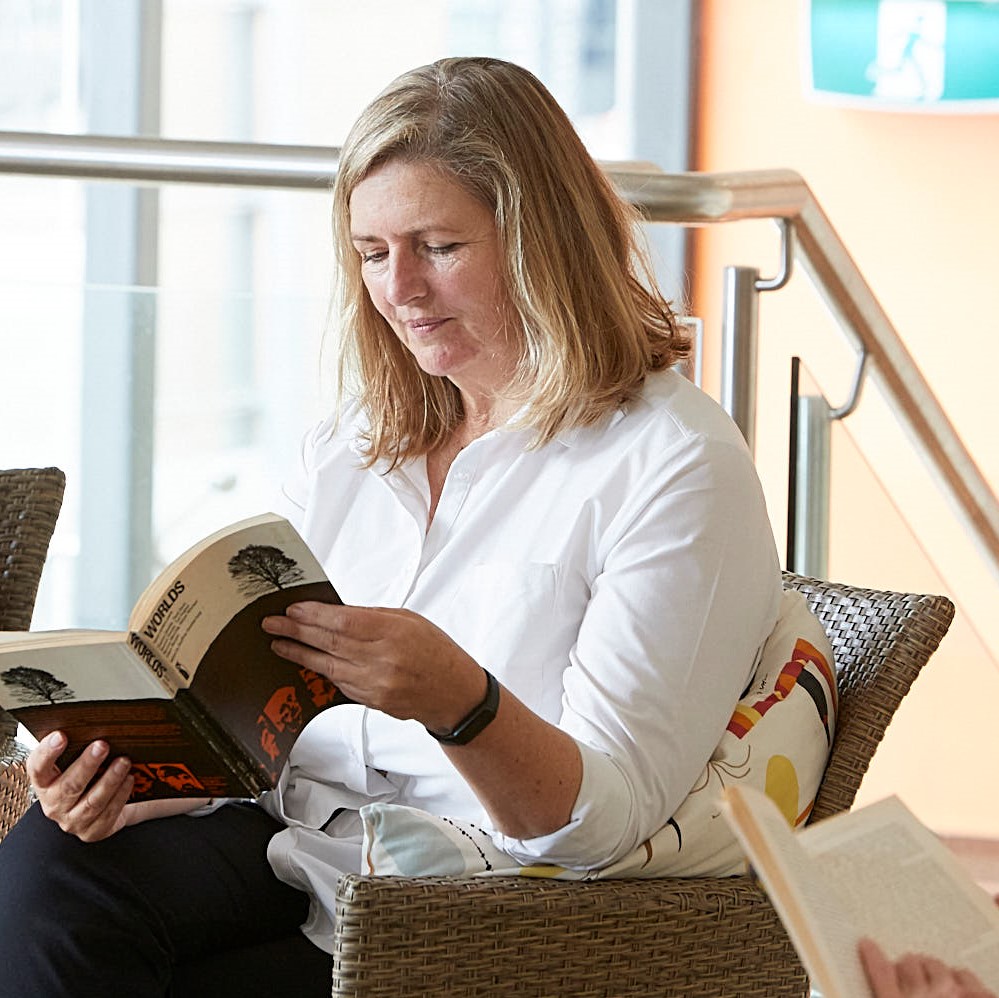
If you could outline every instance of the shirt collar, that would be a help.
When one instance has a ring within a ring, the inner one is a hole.
[[[555,441],[567,448],[575,448],[595,433],[603,433],[617,424],[626,415],[622,405],[612,412],[608,418],[597,423],[583,426],[573,426],[562,430],[554,437]],[[368,427],[368,420],[360,410],[352,428],[352,435],[348,445],[352,453],[359,457],[363,456],[365,446],[363,437]],[[526,403],[498,429],[514,428],[517,421],[527,409]],[[522,427],[515,431],[530,434],[531,427]],[[380,460],[375,463],[374,468],[382,467],[387,463]]]

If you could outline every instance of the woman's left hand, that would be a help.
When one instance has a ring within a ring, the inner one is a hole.
[[[278,655],[328,677],[351,699],[401,719],[415,718],[430,729],[443,732],[451,729],[483,698],[486,683],[480,667],[450,637],[425,618],[409,610],[332,605],[318,602],[302,602],[289,607],[285,615],[265,617],[262,628],[275,639],[271,645]]]

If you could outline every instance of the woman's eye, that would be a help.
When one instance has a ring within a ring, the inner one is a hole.
[[[362,264],[372,263],[376,263],[384,260],[386,256],[386,252],[382,250],[377,250],[373,251],[361,252],[360,255]]]
[[[456,243],[450,243],[452,244],[440,245],[427,245],[428,252],[434,255],[448,255],[456,250],[460,244]]]

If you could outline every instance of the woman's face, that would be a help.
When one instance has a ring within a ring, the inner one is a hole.
[[[520,353],[515,314],[503,285],[499,244],[492,212],[457,183],[429,165],[392,160],[376,169],[355,187],[349,202],[352,243],[361,257],[361,276],[374,305],[426,373],[449,378],[468,399],[499,396],[511,378]]]

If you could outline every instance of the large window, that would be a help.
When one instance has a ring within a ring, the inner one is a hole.
[[[265,509],[299,437],[328,401],[322,356],[330,267],[326,193],[172,185],[153,188],[0,175],[0,342],[5,372],[0,467],[56,464],[69,474],[66,498],[33,626],[121,627],[136,595],[156,570],[189,543],[224,522]],[[496,54],[537,71],[572,116],[597,158],[653,160],[670,171],[686,168],[686,63],[688,3],[671,0],[389,0],[373,5],[324,0],[0,0],[0,130],[71,132],[337,146],[361,107],[403,69],[449,54]],[[680,245],[659,242],[667,283],[683,286]]]

